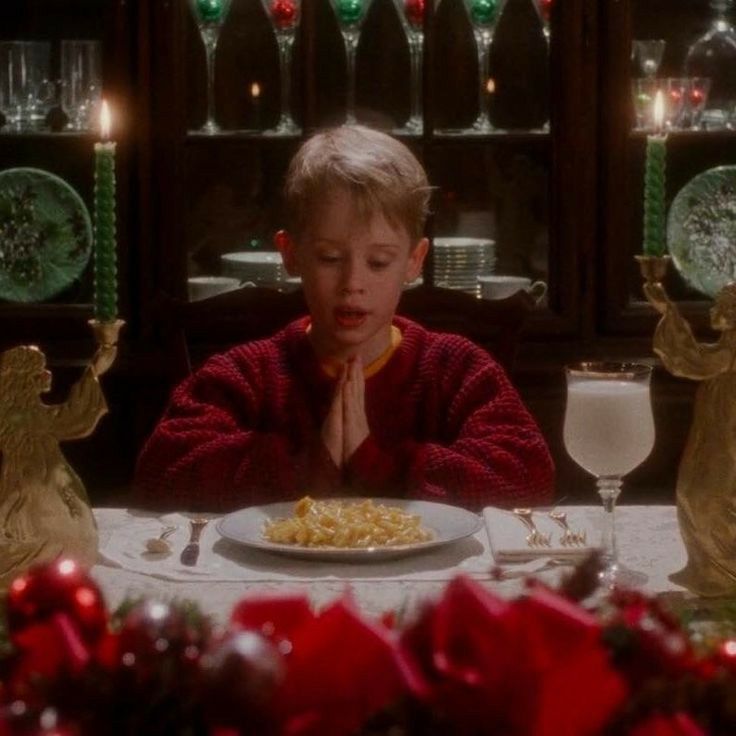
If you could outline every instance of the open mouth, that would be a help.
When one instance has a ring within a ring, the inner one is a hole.
[[[334,312],[335,319],[338,325],[343,328],[349,329],[358,327],[362,325],[368,316],[367,312],[363,310],[351,308],[337,308]]]

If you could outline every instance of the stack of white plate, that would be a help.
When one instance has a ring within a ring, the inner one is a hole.
[[[283,265],[281,256],[278,252],[266,251],[245,251],[221,254],[222,273],[227,276],[238,278],[241,282],[254,284],[258,286],[271,287],[277,287],[289,277]]]
[[[438,286],[465,291],[474,295],[479,295],[478,275],[492,275],[495,265],[495,241],[488,239],[458,236],[456,237],[437,237],[434,241],[434,283]]]

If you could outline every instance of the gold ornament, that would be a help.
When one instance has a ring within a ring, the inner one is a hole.
[[[668,257],[640,256],[638,260],[645,280],[643,290],[649,302],[662,316],[654,332],[653,348],[669,372],[676,376],[700,381],[695,398],[693,420],[678,471],[676,494],[679,526],[688,554],[688,561],[684,569],[670,576],[671,580],[702,596],[716,596],[736,593],[736,283],[727,284],[717,295],[710,313],[712,327],[721,333],[716,343],[700,343],[694,337],[689,323],[682,317],[676,304],[670,300],[661,282],[666,271]]]
[[[5,590],[12,579],[32,564],[50,561],[64,554],[90,566],[96,561],[98,541],[96,526],[83,483],[64,457],[59,446],[60,441],[86,437],[91,434],[107,407],[98,379],[115,361],[118,333],[124,322],[99,323],[92,319],[90,324],[98,345],[97,351],[78,382],[71,388],[67,402],[48,406],[40,397],[51,388],[52,375],[46,367],[46,358],[38,347],[29,345],[15,347],[0,354],[0,525],[0,591]]]

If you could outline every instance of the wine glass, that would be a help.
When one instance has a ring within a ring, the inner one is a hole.
[[[647,39],[633,41],[633,52],[638,62],[641,75],[645,77],[655,77],[659,69],[664,53],[666,42],[662,39]]]
[[[505,5],[507,0],[464,0],[465,7],[472,25],[477,47],[479,74],[479,110],[477,118],[470,129],[478,133],[485,133],[492,132],[494,128],[490,120],[488,111],[485,101],[488,89],[489,75],[489,54],[498,21]]]
[[[598,492],[603,502],[605,517],[602,545],[604,567],[600,574],[601,583],[609,588],[619,585],[638,585],[645,581],[646,577],[621,566],[618,560],[615,530],[615,505],[621,489],[622,477],[642,463],[653,449],[655,434],[650,395],[651,367],[643,364],[604,362],[583,362],[566,367],[567,399],[563,433],[565,446],[572,459],[585,470],[595,476]]]
[[[279,119],[275,128],[263,132],[269,135],[292,135],[299,134],[301,130],[292,117],[290,99],[292,50],[295,37],[295,33],[300,21],[301,13],[301,0],[262,0],[262,4],[274,30],[279,50],[280,66],[280,78],[281,110]]]
[[[423,28],[425,0],[393,0],[406,35],[410,54],[411,84],[411,100],[410,115],[403,128],[398,131],[413,134],[421,134],[423,129],[421,95],[422,85],[423,45]]]
[[[372,0],[330,0],[333,9],[339,24],[346,51],[347,71],[347,80],[348,84],[345,123],[351,125],[356,123],[355,106],[356,55],[362,24],[372,3]]]
[[[215,70],[214,66],[215,54],[220,32],[231,6],[231,0],[189,0],[189,4],[197,25],[205,48],[207,72],[207,118],[200,131],[207,134],[215,134],[219,132],[220,128],[215,119],[214,108],[214,84]]]
[[[551,33],[550,28],[552,7],[554,3],[554,0],[534,0],[534,4],[542,24],[543,33],[549,50],[550,38]]]

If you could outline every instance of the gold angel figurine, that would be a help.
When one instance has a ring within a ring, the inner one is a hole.
[[[0,591],[6,588],[10,581],[30,565],[51,560],[63,554],[92,565],[97,556],[97,531],[83,483],[65,459],[59,447],[59,441],[85,437],[92,433],[99,420],[108,411],[98,378],[114,361],[116,350],[115,344],[102,344],[63,404],[48,405],[41,400],[41,395],[50,389],[52,377],[47,368],[44,354],[35,346],[19,346],[0,353],[0,525]]]
[[[703,596],[713,596],[736,592],[736,282],[721,288],[710,311],[711,326],[721,333],[716,343],[698,343],[690,328],[659,282],[648,282],[643,286],[648,301],[663,315],[655,331],[653,348],[672,375],[700,381],[695,398],[693,421],[679,468],[676,492],[679,524],[688,554],[688,562],[684,569],[672,575],[672,580]]]

